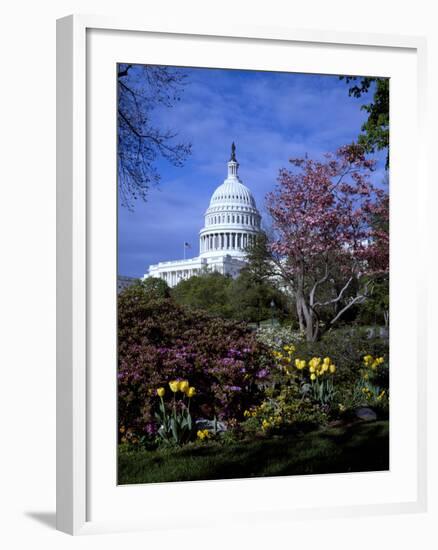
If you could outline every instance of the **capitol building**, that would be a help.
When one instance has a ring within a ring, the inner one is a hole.
[[[237,276],[246,263],[246,248],[254,242],[261,226],[261,217],[251,192],[241,181],[238,174],[239,165],[236,159],[235,146],[233,142],[231,152],[231,157],[228,163],[228,175],[224,182],[216,189],[211,197],[210,204],[204,215],[204,225],[199,234],[199,256],[194,258],[171,261],[163,261],[149,267],[149,271],[145,274],[143,278],[154,277],[164,279],[170,287],[177,285],[180,281],[205,272],[216,272],[233,277]]]

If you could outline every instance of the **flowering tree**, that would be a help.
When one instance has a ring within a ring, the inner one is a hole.
[[[269,247],[281,278],[294,294],[300,327],[306,334],[307,341],[315,341],[319,336],[321,311],[332,312],[328,326],[332,326],[349,308],[366,300],[372,291],[372,273],[388,271],[388,234],[387,230],[388,208],[387,194],[370,183],[370,175],[374,168],[373,161],[366,159],[362,147],[357,145],[342,146],[335,154],[327,154],[323,162],[307,159],[291,159],[294,170],[281,169],[276,189],[267,196],[267,207],[273,221],[274,237]]]

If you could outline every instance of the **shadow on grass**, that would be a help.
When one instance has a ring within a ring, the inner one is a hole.
[[[217,442],[209,442],[201,446],[193,446],[163,451],[141,451],[119,455],[119,484],[195,480],[205,480],[287,475],[296,475],[387,470],[389,466],[389,429],[387,421],[371,423],[360,423],[349,426],[332,428],[305,433],[294,433],[277,437],[249,440],[228,444]]]

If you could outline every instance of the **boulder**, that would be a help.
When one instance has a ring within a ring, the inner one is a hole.
[[[215,424],[214,420],[200,419],[198,419],[195,424],[196,424],[196,429],[198,430],[202,430],[206,429],[210,431],[210,432],[214,432],[215,428]],[[227,428],[226,427],[225,423],[220,421],[216,421],[216,433],[218,433],[225,432]]]
[[[355,410],[355,412],[356,416],[360,419],[364,421],[374,421],[377,419],[377,415],[371,408],[367,407],[360,407]]]

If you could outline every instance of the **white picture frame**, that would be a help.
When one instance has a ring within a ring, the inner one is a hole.
[[[211,44],[209,54],[219,56],[218,41],[232,53],[236,41],[261,44],[265,47],[296,45],[306,48],[316,45],[321,48],[363,48],[375,59],[390,51],[411,56],[416,76],[409,105],[414,142],[409,174],[415,178],[410,195],[415,206],[413,236],[419,244],[416,253],[420,259],[425,252],[421,244],[426,231],[422,214],[425,210],[424,124],[425,116],[425,40],[417,37],[306,31],[283,28],[246,28],[233,25],[229,28],[201,27],[179,28],[178,24],[166,24],[156,28],[135,20],[90,16],[69,16],[58,21],[57,32],[57,352],[57,528],[67,533],[78,534],[136,529],[151,529],[186,524],[187,518],[178,518],[174,509],[168,509],[165,517],[118,516],[116,506],[93,517],[90,490],[94,477],[92,444],[90,420],[96,398],[96,381],[100,375],[98,370],[91,372],[94,357],[91,343],[96,335],[93,331],[94,322],[90,310],[94,287],[90,251],[96,250],[94,239],[99,232],[94,231],[97,216],[89,183],[94,174],[90,167],[91,152],[89,99],[91,95],[90,57],[91,31],[106,33],[106,45],[113,37],[129,34],[136,39],[147,36],[188,42],[195,38]],[[397,348],[403,341],[416,368],[414,406],[411,435],[415,444],[409,469],[413,484],[402,499],[389,493],[374,503],[353,498],[330,506],[323,500],[302,505],[281,503],[270,509],[253,506],[240,515],[234,513],[235,521],[254,521],[279,519],[422,511],[426,509],[426,326],[418,315],[415,336],[409,344],[403,334],[391,336],[391,357],[397,357]],[[247,501],[252,503],[258,491],[268,491],[271,496],[283,486],[286,481],[236,480],[225,482],[198,482],[189,486],[194,503],[200,495],[215,494],[219,502],[231,489],[247,495]],[[419,283],[410,307],[415,316],[426,299],[425,277],[419,261],[410,273]],[[159,484],[152,488],[143,486],[136,488],[137,499],[164,499],[170,494],[169,484]],[[391,214],[391,223],[403,214],[408,196],[397,201]],[[402,290],[404,274],[391,292],[391,307],[396,307],[393,296]],[[304,492],[307,485],[326,482],[312,479],[298,481]],[[391,244],[395,266],[403,255]],[[122,501],[129,491],[120,487],[115,498]],[[103,286],[111,291],[115,273],[109,273],[110,280]],[[360,485],[370,485],[370,477],[359,480]],[[353,480],[345,475],[342,482],[346,487]],[[182,484],[172,484],[174,495],[178,492]],[[192,525],[209,522],[200,516]],[[403,411],[391,404],[391,414]],[[101,501],[113,498],[102,491]],[[391,132],[401,132],[396,121]],[[102,392],[112,387],[102,383]],[[115,159],[107,162],[115,170]],[[167,59],[172,59],[172,51],[168,49]],[[325,72],[322,61],[319,72]],[[218,520],[212,516],[211,525]]]

